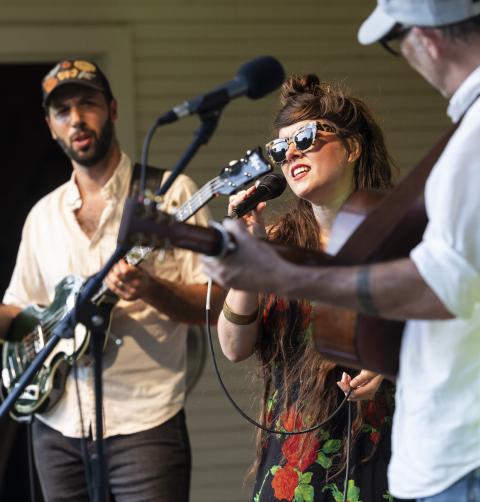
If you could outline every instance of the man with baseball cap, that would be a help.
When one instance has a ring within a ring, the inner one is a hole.
[[[190,467],[190,450],[184,413],[187,323],[203,323],[207,279],[202,273],[197,255],[183,250],[168,250],[163,253],[152,252],[138,267],[121,260],[113,268],[105,280],[106,285],[119,299],[112,316],[110,334],[103,354],[103,397],[105,449],[109,489],[117,502],[144,501],[187,501],[189,497]],[[111,256],[115,248],[124,203],[130,191],[132,176],[132,162],[120,148],[115,131],[117,104],[107,79],[95,63],[78,58],[59,62],[42,81],[43,104],[51,134],[72,162],[73,173],[71,179],[39,201],[30,212],[25,223],[15,269],[4,299],[9,305],[52,304],[56,287],[66,276],[73,274],[86,278],[97,272]],[[89,481],[97,472],[89,472],[86,460],[96,438],[92,366],[88,357],[80,357],[75,372],[69,372],[63,396],[56,405],[38,414],[33,424],[34,454],[43,492],[47,502],[64,500],[89,501]],[[165,197],[166,210],[171,212],[189,199],[196,190],[194,183],[186,175],[179,175]],[[205,226],[210,215],[202,209],[191,220]]]
[[[364,44],[380,42],[388,47],[395,41],[408,63],[449,100],[448,115],[458,127],[432,170],[425,188],[425,201],[429,222],[421,241],[405,259],[361,267],[322,268],[303,267],[284,261],[269,246],[250,237],[240,221],[225,221],[225,228],[234,235],[237,251],[219,260],[204,259],[204,269],[218,284],[245,290],[274,292],[289,297],[303,297],[385,318],[407,320],[402,342],[393,431],[392,457],[389,469],[389,490],[397,498],[414,498],[426,502],[463,502],[480,501],[480,161],[477,147],[480,137],[480,0],[378,0],[378,6],[360,28],[359,41]]]

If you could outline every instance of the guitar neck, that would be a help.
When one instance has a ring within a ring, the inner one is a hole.
[[[185,222],[212,199],[216,193],[215,188],[219,181],[219,177],[216,177],[208,182],[200,189],[176,211],[173,215],[176,220],[180,222]],[[125,255],[125,260],[132,265],[137,265],[147,257],[149,253],[153,251],[154,247],[135,246]]]
[[[125,206],[124,215],[118,238],[119,243],[132,243],[132,239],[137,239],[140,235],[145,241],[150,236],[160,239],[164,239],[174,246],[211,256],[217,256],[227,251],[235,249],[235,242],[229,242],[230,237],[215,227],[206,227],[173,221],[174,216],[158,211],[155,218],[148,216],[144,207],[134,199],[127,199]],[[330,265],[335,264],[335,257],[317,250],[311,250],[267,241],[281,256],[294,263],[309,265]]]
[[[173,216],[178,222],[185,222],[214,197],[216,187],[219,183],[219,176],[208,182],[199,190],[176,211]],[[124,258],[129,264],[135,266],[141,263],[155,248],[148,246],[133,246],[127,253]],[[104,285],[100,289],[93,299],[94,302],[102,303],[104,302],[113,303],[119,298]]]
[[[184,222],[187,220],[212,199],[216,192],[216,187],[219,182],[219,177],[216,177],[208,182],[200,189],[174,213],[175,219],[180,222]]]

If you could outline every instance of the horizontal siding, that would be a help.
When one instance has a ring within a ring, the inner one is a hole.
[[[356,41],[356,30],[375,2],[310,0],[302,1],[301,8],[291,3],[282,5],[273,0],[202,0],[2,0],[0,7],[0,27],[25,26],[99,27],[106,26],[128,27],[132,35],[132,64],[134,85],[135,139],[138,151],[129,153],[138,158],[145,134],[156,118],[184,100],[200,94],[233,77],[240,65],[258,55],[271,54],[281,61],[287,73],[316,72],[322,79],[340,82],[369,103],[383,128],[391,151],[402,172],[415,164],[446,127],[445,103],[402,59],[389,56],[379,47],[361,47]],[[253,428],[238,416],[222,394],[208,361],[202,378],[188,399],[187,409],[194,463],[192,489],[192,502],[238,502],[247,500],[252,487],[243,485],[243,478],[253,458]],[[270,122],[277,105],[277,97],[275,93],[261,100],[237,99],[225,109],[214,137],[197,155],[185,171],[201,185],[218,174],[228,161],[243,156],[246,150],[265,143],[270,137]],[[173,166],[191,140],[199,122],[196,116],[157,130],[150,151],[150,163],[169,167]],[[244,408],[255,416],[256,410],[251,398],[259,386],[250,381],[251,364],[232,365],[219,356],[227,384]],[[225,215],[226,201],[222,196],[210,204],[215,218]],[[286,198],[268,205],[279,212],[289,206]]]

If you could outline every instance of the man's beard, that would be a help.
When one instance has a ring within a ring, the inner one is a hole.
[[[65,142],[57,137],[57,142],[60,146],[65,154],[72,160],[84,167],[92,167],[102,160],[103,160],[110,148],[113,138],[113,123],[109,116],[98,137],[95,133],[88,129],[83,127],[79,129],[79,132],[84,131],[92,134],[92,142],[93,148],[91,153],[87,156],[83,156],[74,150]]]

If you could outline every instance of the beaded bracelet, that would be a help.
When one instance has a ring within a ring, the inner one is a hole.
[[[257,308],[253,313],[249,314],[238,314],[232,311],[226,301],[224,301],[223,308],[222,310],[225,318],[230,322],[237,325],[247,325],[253,323],[257,318],[259,309]]]

